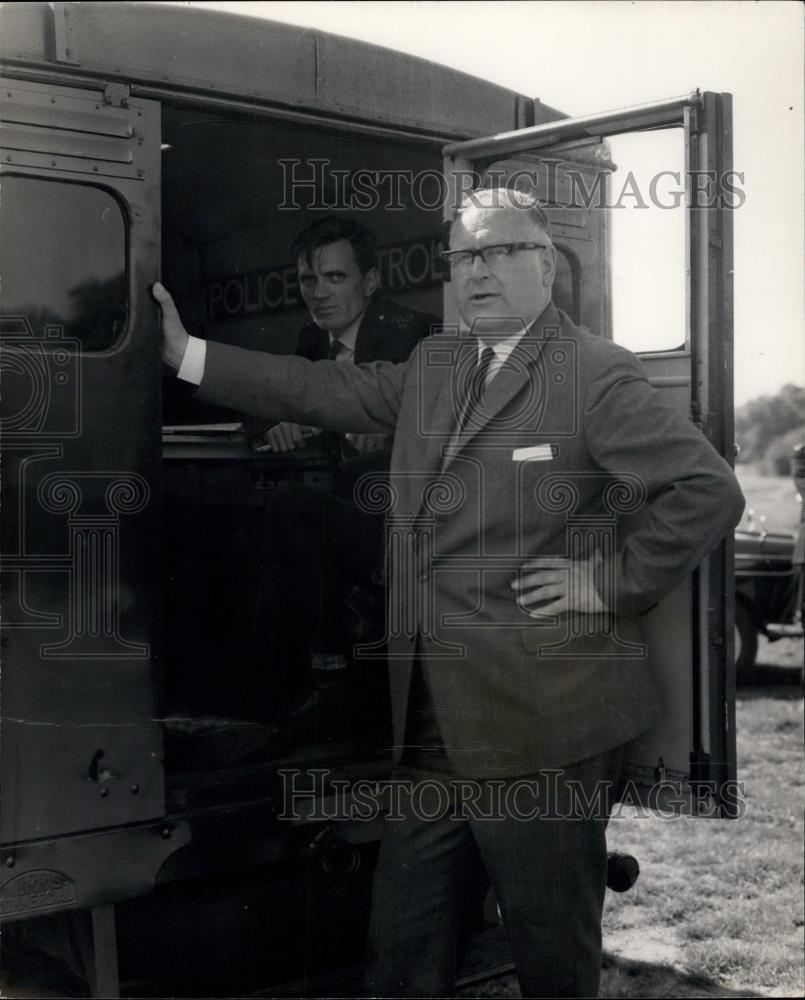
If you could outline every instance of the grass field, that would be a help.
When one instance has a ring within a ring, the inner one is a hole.
[[[610,847],[632,852],[640,859],[642,874],[635,888],[622,896],[609,894],[605,919],[605,945],[614,959],[606,972],[603,996],[802,996],[805,989],[803,965],[803,801],[802,696],[795,663],[802,658],[801,642],[786,639],[784,643],[764,644],[759,656],[758,685],[740,690],[737,705],[738,774],[745,787],[745,814],[739,820],[624,818],[611,823]]]

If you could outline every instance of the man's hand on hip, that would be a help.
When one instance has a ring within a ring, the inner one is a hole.
[[[517,602],[532,618],[572,611],[593,614],[608,611],[594,586],[594,571],[602,559],[597,552],[587,560],[577,561],[559,557],[543,557],[527,560],[511,585],[516,595]]]
[[[178,370],[181,365],[189,339],[189,335],[184,327],[171,294],[157,281],[152,287],[152,294],[160,306],[162,317],[162,332],[163,336],[162,357],[165,363],[171,367]]]

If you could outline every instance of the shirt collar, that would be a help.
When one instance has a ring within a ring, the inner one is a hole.
[[[522,338],[527,334],[528,330],[523,330],[507,338],[495,340],[490,342],[479,337],[477,340],[479,363],[483,350],[490,346],[499,361],[506,361]]]
[[[342,349],[346,348],[354,354],[356,345],[358,331],[365,312],[363,312],[353,322],[338,338],[334,337],[332,333],[328,331],[329,344],[331,345],[337,339],[341,341]]]
[[[523,338],[529,333],[538,333],[543,325],[549,325],[554,321],[558,322],[558,316],[551,300],[541,315],[528,327],[519,331],[505,338],[485,337],[477,336],[478,362],[480,363],[482,351],[487,347],[491,347],[499,362],[505,362],[509,357]]]

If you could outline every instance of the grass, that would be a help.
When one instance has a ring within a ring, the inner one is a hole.
[[[745,814],[738,820],[628,818],[612,821],[609,846],[636,854],[643,870],[635,888],[624,896],[608,895],[605,919],[605,943],[616,960],[606,978],[603,996],[618,997],[650,994],[632,990],[622,974],[624,959],[654,966],[651,977],[676,990],[652,995],[697,996],[696,983],[729,990],[709,995],[774,996],[801,996],[805,987],[802,953],[804,924],[802,872],[803,804],[802,702],[794,671],[781,669],[786,683],[740,691],[737,706],[739,779],[745,783]],[[766,647],[765,657],[779,654],[781,644]]]

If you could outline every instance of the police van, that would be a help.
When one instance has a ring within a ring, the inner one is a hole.
[[[404,305],[455,320],[443,295],[439,237],[462,193],[491,179],[536,190],[551,219],[559,260],[554,300],[574,321],[638,351],[654,386],[694,421],[722,455],[732,457],[732,210],[730,96],[698,91],[654,104],[572,118],[538,100],[432,63],[354,41],[268,21],[162,5],[25,3],[2,10],[2,478],[3,712],[2,915],[9,931],[37,926],[40,940],[66,934],[96,997],[144,986],[137,976],[148,961],[165,982],[185,983],[191,966],[210,990],[237,965],[245,980],[283,982],[296,970],[359,956],[380,821],[349,820],[331,805],[358,781],[383,781],[389,756],[383,691],[378,689],[373,724],[316,744],[287,737],[271,714],[271,670],[254,635],[254,597],[265,569],[257,557],[266,496],[289,477],[315,486],[323,473],[314,458],[274,456],[249,447],[236,414],[205,410],[161,367],[159,313],[149,289],[159,279],[171,290],[191,333],[252,349],[292,353],[305,312],[288,243],[304,223],[329,212],[359,218],[377,233],[384,293]],[[632,801],[710,816],[736,813],[731,539],[727,538],[691,576],[646,617],[646,639],[665,702],[665,716],[627,755]],[[283,815],[283,777],[290,769],[311,778],[304,809],[292,818]],[[661,188],[647,194],[643,180],[671,161]],[[628,509],[609,512],[628,531]]]

